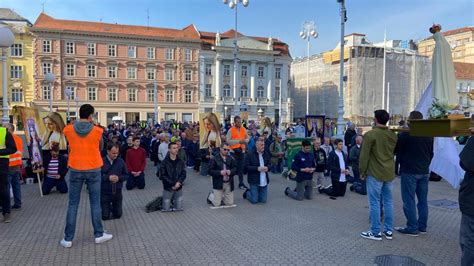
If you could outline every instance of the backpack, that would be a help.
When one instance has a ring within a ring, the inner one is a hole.
[[[150,202],[145,206],[145,209],[146,213],[154,212],[156,211],[160,211],[162,208],[163,201],[163,197],[161,195]],[[170,206],[170,208],[173,208],[174,206],[173,201],[172,199]]]

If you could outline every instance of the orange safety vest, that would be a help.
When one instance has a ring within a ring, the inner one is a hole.
[[[72,124],[65,127],[63,131],[64,134],[69,143],[69,147],[68,166],[69,167],[75,170],[79,170],[84,171],[97,169],[102,167],[103,163],[100,152],[100,142],[102,138],[103,130],[102,128],[95,126],[93,128],[86,136],[82,137],[77,134],[74,129]]]
[[[15,153],[10,155],[9,158],[9,167],[21,166],[22,164],[22,156],[23,146],[22,139],[18,136],[16,134],[12,134],[17,150]]]
[[[240,131],[238,133],[237,128],[233,127],[229,130],[231,130],[231,139],[234,140],[244,140],[246,137],[246,131],[244,127],[240,127]],[[244,149],[244,146],[246,145],[239,144],[235,144],[230,146],[231,149],[234,150],[239,148]]]

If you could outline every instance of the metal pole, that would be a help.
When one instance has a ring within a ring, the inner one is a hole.
[[[67,123],[70,123],[70,95],[68,95],[67,102]]]
[[[307,64],[307,80],[306,101],[306,115],[309,115],[309,80],[310,62],[310,38],[309,33],[308,31],[307,42],[307,57],[308,55]]]
[[[154,85],[154,122],[155,124],[158,123],[158,110],[157,93],[157,82],[155,78]]]
[[[382,109],[386,108],[385,107],[385,86],[386,68],[386,30],[384,33],[384,43],[383,50],[384,48],[383,57],[383,70],[382,93]]]
[[[390,104],[390,82],[387,82],[387,109],[386,111],[390,113],[390,108],[389,110]]]
[[[235,1],[235,23],[234,42],[234,52],[233,56],[234,62],[233,84],[234,104],[234,113],[237,114],[237,65],[237,55],[238,51],[237,44],[237,33],[238,27],[237,29],[238,21],[238,1]]]
[[[53,91],[52,82],[49,82],[49,94],[50,92],[49,99],[49,111],[52,112],[53,110],[52,105]]]
[[[346,12],[344,0],[340,0],[340,13],[341,19],[340,54],[340,65],[339,98],[338,115],[337,126],[337,135],[341,137],[344,133],[343,134],[344,126],[344,117],[343,119],[344,113],[344,31]]]
[[[1,57],[3,72],[2,78],[3,78],[3,106],[2,108],[3,112],[2,120],[3,124],[9,123],[9,112],[8,99],[7,80],[8,80],[7,75],[7,48],[2,48],[2,57]]]
[[[282,125],[282,112],[283,114],[282,109],[282,83],[281,78],[280,76],[279,85],[279,89],[280,87],[279,92],[279,121],[278,128],[280,129],[282,128],[281,123]],[[282,70],[285,71],[285,69]]]

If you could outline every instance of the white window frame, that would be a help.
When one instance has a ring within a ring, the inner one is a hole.
[[[87,55],[91,56],[95,56],[96,54],[96,43],[87,43]]]
[[[111,87],[107,88],[107,100],[111,102],[115,102],[118,101],[118,88],[114,87]]]
[[[97,66],[93,64],[88,64],[86,67],[86,77],[91,78],[96,78],[97,76]]]
[[[240,96],[243,97],[248,97],[248,87],[246,85],[242,85],[240,89]]]
[[[42,62],[42,71],[43,75],[45,75],[49,73],[53,73],[52,72],[53,67],[51,62]]]
[[[137,79],[137,67],[133,66],[128,66],[127,69],[127,79]]]
[[[108,78],[112,78],[115,79],[117,78],[118,68],[117,66],[113,65],[108,65],[107,68],[107,72]],[[111,75],[112,74],[114,75]]]
[[[137,56],[137,47],[135,46],[128,46],[127,53],[128,58],[136,58]]]
[[[42,99],[45,100],[49,100],[51,97],[51,90],[50,86],[46,85],[43,85],[42,88]]]
[[[211,76],[212,74],[212,64],[206,64],[205,67],[205,75],[207,76]]]
[[[185,49],[185,61],[192,61],[192,50],[190,49]]]
[[[154,88],[149,88],[151,87],[147,88],[147,102],[154,102],[155,96],[155,92]]]
[[[174,60],[174,49],[172,48],[167,48],[166,50],[166,54],[165,56],[166,60]]]
[[[205,87],[205,97],[212,97],[212,84],[206,84]]]
[[[155,59],[155,49],[156,51],[155,47],[147,47],[147,59]]]
[[[231,89],[230,85],[227,84],[223,86],[223,97],[231,97]]]
[[[275,79],[281,79],[281,69],[282,68],[279,67],[275,68]]]
[[[187,89],[183,91],[184,96],[183,94],[184,101],[186,103],[192,103],[193,101],[193,95],[192,90]]]
[[[165,92],[165,102],[169,103],[173,103],[174,101],[174,90],[172,89],[166,89]]]
[[[174,69],[168,68],[166,68],[165,71],[165,80],[169,81],[173,81],[174,79]]]
[[[192,81],[192,74],[193,74],[191,69],[185,69],[184,72],[184,80],[187,81]]]
[[[127,88],[127,101],[130,102],[137,102],[138,100],[138,89],[136,88]]]
[[[12,102],[23,102],[23,88],[12,88],[11,95]]]
[[[17,65],[10,65],[10,79],[22,79],[23,77],[23,66]]]
[[[66,64],[66,68],[65,72],[67,77],[74,77],[76,72],[76,66],[75,64],[67,63]]]
[[[108,52],[107,53],[108,57],[117,57],[117,45],[115,44],[108,44],[108,49],[107,47]]]
[[[52,41],[50,40],[43,40],[43,42],[42,49],[43,53],[52,53]]]
[[[14,43],[10,48],[10,56],[13,57],[23,57],[23,44],[21,43]]]
[[[258,86],[257,91],[257,98],[264,98],[265,96],[265,90],[263,86]]]
[[[88,101],[97,101],[97,87],[93,86],[88,86],[87,89],[87,97]]]
[[[224,70],[223,72],[224,76],[230,76],[230,65],[224,65]]]
[[[146,76],[147,80],[155,80],[156,78],[156,69],[152,67],[147,67],[146,70]]]
[[[263,66],[259,66],[258,69],[258,78],[264,78],[264,68]]]
[[[242,66],[241,67],[241,76],[243,77],[247,77],[248,75],[248,67],[244,65]]]
[[[66,41],[65,46],[65,53],[68,54],[72,55],[75,54],[75,43],[71,41]]]

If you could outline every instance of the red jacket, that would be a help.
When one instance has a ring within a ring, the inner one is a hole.
[[[128,149],[126,153],[126,164],[129,172],[139,172],[139,171],[143,173],[146,165],[146,152],[143,148],[139,147],[138,149],[132,148]]]

